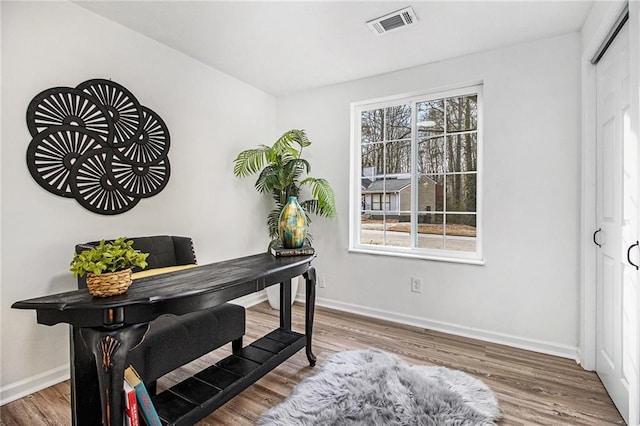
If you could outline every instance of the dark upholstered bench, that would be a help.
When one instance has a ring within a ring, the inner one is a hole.
[[[206,354],[232,341],[234,351],[241,349],[246,320],[244,307],[229,303],[225,303],[214,307],[180,315],[162,315],[149,323],[149,329],[143,341],[128,352],[127,363],[132,365],[139,372],[150,392],[155,393],[155,383],[157,379],[173,370]],[[183,265],[197,264],[191,238],[171,236],[132,237],[134,248],[149,254],[147,261],[149,265],[145,270]],[[76,249],[78,253],[91,248],[99,243],[99,241],[76,245]],[[78,288],[86,288],[86,277],[79,277]]]

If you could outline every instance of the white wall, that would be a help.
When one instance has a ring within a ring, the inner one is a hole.
[[[51,327],[37,325],[34,311],[11,310],[10,305],[18,300],[74,289],[76,284],[68,268],[75,243],[107,237],[161,234],[193,236],[199,263],[206,263],[265,250],[269,239],[263,221],[256,221],[256,214],[266,217],[268,202],[255,195],[251,182],[235,179],[231,162],[239,150],[275,140],[275,98],[71,3],[63,2],[2,2],[1,6],[2,42],[1,221],[1,363],[0,400],[5,402],[36,386],[58,381],[68,373],[68,328],[64,324]],[[110,78],[128,88],[142,104],[156,111],[166,123],[171,135],[170,159],[172,168],[169,184],[159,195],[143,200],[129,212],[115,216],[102,216],[87,211],[73,200],[52,195],[40,187],[29,174],[25,160],[26,150],[31,138],[25,120],[27,105],[38,92],[56,86],[73,86],[92,78]]]
[[[277,105],[277,129],[304,128],[314,144],[307,152],[315,175],[329,178],[336,191],[339,212],[337,221],[315,220],[312,227],[319,256],[315,263],[319,277],[325,277],[327,289],[319,289],[319,303],[432,328],[475,336],[575,358],[578,338],[579,284],[580,106],[580,34],[563,36],[422,66],[402,71],[279,98]],[[380,97],[460,84],[484,80],[484,183],[483,190],[485,266],[479,266],[348,253],[350,103]],[[423,278],[423,293],[410,293],[411,276]]]

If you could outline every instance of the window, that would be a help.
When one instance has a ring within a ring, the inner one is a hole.
[[[444,92],[419,94],[352,104],[352,174],[355,182],[352,189],[350,249],[354,251],[478,263],[482,263],[481,244],[481,215],[480,206],[482,119],[482,85],[476,85]]]
[[[385,212],[390,210],[390,194],[384,194],[385,195],[385,199],[384,206],[382,203],[382,198],[383,194],[382,193],[376,193],[371,195],[371,210],[383,210],[383,206],[384,208]]]

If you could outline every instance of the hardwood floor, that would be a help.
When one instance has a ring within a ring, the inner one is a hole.
[[[464,371],[484,381],[497,395],[503,415],[498,425],[615,425],[624,423],[595,373],[585,371],[572,360],[549,356],[480,341],[354,315],[318,307],[316,313],[314,332],[314,350],[320,367],[329,354],[340,351],[375,347],[397,354],[409,363],[427,365],[440,365]],[[197,425],[252,425],[265,410],[285,399],[297,383],[315,372],[310,368],[303,350],[293,357],[202,421]],[[70,394],[68,381],[0,407],[0,425],[70,425]],[[278,312],[270,309],[266,302],[247,310],[247,330],[245,345],[265,334],[278,325]],[[213,352],[162,378],[159,382],[159,391],[180,381],[202,368],[228,355],[231,349],[226,347]],[[296,303],[293,314],[293,329],[299,331],[304,331],[304,308]]]

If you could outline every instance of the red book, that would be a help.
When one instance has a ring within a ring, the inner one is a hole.
[[[125,416],[125,426],[140,426],[137,402],[136,391],[125,379],[124,384],[124,394],[125,402],[124,406]]]
[[[138,374],[132,366],[130,366],[124,371],[125,381],[127,382],[135,389],[139,410],[139,412],[148,426],[162,426],[161,421],[153,404],[150,396],[143,382]]]

